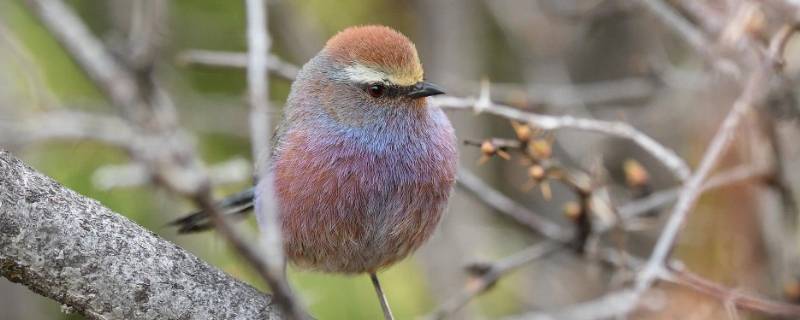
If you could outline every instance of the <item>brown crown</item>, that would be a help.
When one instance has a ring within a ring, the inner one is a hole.
[[[340,61],[349,64],[356,62],[383,71],[404,82],[411,83],[423,80],[423,72],[415,46],[407,37],[391,28],[377,25],[350,27],[333,36],[327,43],[325,49],[331,56]]]

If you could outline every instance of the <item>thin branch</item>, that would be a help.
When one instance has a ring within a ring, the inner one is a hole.
[[[267,56],[271,41],[266,29],[267,20],[266,7],[263,0],[246,0],[247,20],[247,37],[248,41],[247,70],[248,96],[250,108],[250,123],[251,145],[253,158],[257,165],[263,165],[262,161],[268,161],[271,148],[270,136],[271,136],[269,113],[269,80],[267,76]]]
[[[152,182],[146,168],[138,163],[130,163],[119,165],[108,165],[98,168],[92,175],[91,180],[93,185],[100,190],[108,190],[116,188],[132,187],[141,186]],[[208,176],[213,185],[221,185],[249,181],[252,176],[252,164],[247,160],[240,157],[233,158],[213,165],[208,168]]]
[[[729,303],[743,310],[754,311],[764,315],[788,317],[796,318],[800,316],[800,305],[776,301],[743,292],[739,290],[731,289],[704,278],[687,270],[673,268],[669,276],[664,278],[664,280],[676,283],[713,297],[723,302]]]
[[[495,262],[482,264],[474,264],[466,268],[471,271],[470,278],[460,292],[441,305],[434,311],[424,318],[428,319],[445,319],[453,315],[473,299],[491,289],[500,278],[521,267],[548,255],[563,247],[560,243],[552,241],[545,241],[534,245]]]
[[[493,96],[499,101],[519,101],[534,105],[541,104],[559,106],[567,106],[579,103],[590,105],[605,105],[627,101],[645,99],[654,95],[658,91],[657,82],[652,79],[632,77],[627,78],[566,85],[532,84],[526,86],[512,83],[492,83]],[[455,87],[456,91],[465,91],[478,84],[471,84]]]
[[[714,56],[709,49],[711,42],[707,39],[706,35],[668,4],[661,0],[640,0],[641,3],[667,26],[674,30],[681,37],[697,52],[716,68],[716,69],[736,78],[740,76],[741,72],[736,64],[725,58]]]
[[[728,147],[743,116],[760,98],[763,94],[766,77],[766,72],[760,71],[749,79],[743,93],[737,100],[721,125],[703,156],[697,170],[683,188],[668,221],[657,242],[649,260],[638,281],[637,285],[640,290],[651,286],[671,251],[683,223],[701,194],[703,183],[715,167]]]
[[[549,220],[519,204],[487,184],[468,170],[462,167],[458,171],[458,182],[457,186],[467,191],[481,201],[497,211],[513,219],[517,222],[551,239],[567,243],[572,237],[572,232],[554,222]]]
[[[769,88],[768,83],[769,77],[776,66],[775,61],[779,61],[778,57],[782,56],[782,50],[792,33],[791,30],[779,32],[773,39],[770,45],[768,60],[755,70],[746,83],[742,93],[736,101],[715,135],[712,139],[696,171],[685,185],[665,227],[661,234],[645,267],[637,280],[637,289],[642,290],[650,287],[664,265],[673,247],[679,233],[680,229],[700,195],[703,183],[715,167],[730,144],[738,126],[744,116],[752,106],[761,102]]]
[[[219,51],[192,49],[193,50],[186,50],[180,53],[177,58],[178,62],[182,64],[191,64],[214,67],[240,68],[245,69],[248,65],[248,53]],[[298,66],[292,64],[273,54],[267,55],[267,67],[270,72],[287,80],[294,80],[299,70]]]
[[[662,0],[641,0],[642,4],[648,9],[655,14],[658,18],[662,20],[663,24],[669,26],[698,52],[706,52],[709,41],[706,38],[706,36],[684,17],[679,14],[676,10]]]
[[[109,98],[115,105],[122,108],[128,116],[137,119],[141,118],[138,102],[139,93],[134,76],[120,64],[116,60],[94,36],[73,10],[59,0],[27,0],[27,4],[39,15],[40,19],[57,40],[69,53],[94,82]]]
[[[13,145],[17,144],[24,145],[36,142],[59,139],[68,140],[85,140],[96,141],[129,150],[133,147],[137,138],[135,130],[126,122],[116,117],[73,111],[51,111],[33,115],[20,120],[0,120],[0,144]]]
[[[271,41],[267,28],[268,20],[266,0],[246,0],[248,52],[247,77],[250,111],[250,129],[253,158],[256,163],[258,177],[267,178],[271,156],[271,128],[269,114],[269,84],[267,74],[267,56],[270,49]],[[262,220],[260,224],[262,229],[259,238],[262,251],[257,261],[262,270],[261,274],[271,287],[275,301],[286,313],[289,318],[299,320],[307,318],[307,314],[302,305],[292,292],[284,274],[285,262],[281,225],[278,215],[277,199],[270,188],[262,188],[258,194],[256,213]],[[215,212],[212,216],[218,226],[226,224],[227,220],[213,203],[208,203],[209,208],[213,208]]]
[[[636,217],[668,204],[675,200],[683,187],[676,187],[670,189],[659,191],[652,194],[647,197],[624,204],[617,209],[622,219],[625,220]],[[753,179],[764,178],[769,174],[769,169],[747,164],[735,167],[715,175],[708,179],[701,189],[701,192],[704,192]]]
[[[632,289],[625,289],[606,294],[599,298],[569,306],[559,311],[537,311],[506,318],[506,320],[558,320],[562,319],[579,320],[612,319],[617,316],[622,314],[626,314],[634,310],[636,304],[630,302],[637,298],[637,292]]]
[[[659,161],[680,181],[684,181],[689,177],[690,171],[686,163],[672,150],[662,145],[652,138],[626,123],[591,119],[576,118],[571,116],[552,116],[523,111],[512,107],[494,103],[488,97],[488,87],[485,87],[478,99],[447,96],[429,98],[430,105],[447,109],[472,109],[478,112],[484,112],[527,123],[537,128],[545,130],[570,129],[602,133],[630,140],[638,145]]]

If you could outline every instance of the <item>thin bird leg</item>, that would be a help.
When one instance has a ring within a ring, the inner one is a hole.
[[[376,273],[372,272],[371,271],[370,276],[371,280],[380,301],[382,310],[383,310],[385,320],[394,320],[391,310],[385,295],[382,289],[378,278]]]

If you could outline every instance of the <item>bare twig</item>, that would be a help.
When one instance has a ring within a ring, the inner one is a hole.
[[[265,0],[246,0],[247,20],[248,55],[247,74],[250,111],[250,127],[253,158],[256,163],[258,177],[266,177],[268,173],[271,149],[271,128],[269,116],[269,98],[267,70],[267,55],[270,49],[271,41],[267,29],[267,10]],[[259,218],[265,220],[260,223],[262,229],[259,238],[265,258],[260,259],[264,265],[263,276],[269,283],[276,301],[291,319],[301,320],[307,317],[303,307],[292,292],[285,277],[284,270],[286,261],[284,256],[281,227],[278,215],[276,199],[270,187],[258,193],[259,197],[256,209]],[[221,212],[216,212],[221,215],[217,218],[221,223],[224,219]]]
[[[192,64],[215,67],[244,68],[248,67],[248,53],[217,51],[192,49],[181,52],[177,58],[179,63],[186,64]],[[299,71],[297,66],[285,61],[272,53],[267,56],[267,67],[270,72],[287,80],[293,80]]]
[[[662,268],[672,249],[681,227],[700,195],[703,183],[717,164],[729,145],[740,122],[747,111],[762,100],[769,89],[767,85],[769,77],[776,66],[775,61],[779,61],[786,42],[794,29],[782,29],[787,31],[781,31],[772,40],[769,51],[770,55],[762,65],[756,69],[746,82],[742,93],[736,101],[709,145],[696,171],[685,185],[681,193],[669,219],[645,267],[637,280],[637,289],[642,290],[651,286]]]
[[[136,144],[137,135],[134,129],[126,122],[116,117],[72,111],[51,111],[36,114],[24,119],[18,119],[14,121],[0,120],[0,144],[12,145],[17,144],[24,145],[30,143],[56,139],[71,140],[87,140],[96,141],[129,150]]]
[[[729,303],[744,310],[755,311],[761,314],[775,316],[794,317],[800,317],[800,306],[783,302],[776,301],[761,297],[734,289],[728,288],[686,270],[673,267],[669,276],[663,278],[664,280],[676,283],[690,288],[697,291],[711,296],[725,303]]]
[[[549,312],[532,312],[507,318],[506,320],[558,320],[562,319],[579,320],[612,319],[617,316],[622,314],[626,314],[634,310],[636,306],[630,302],[637,297],[637,292],[632,289],[625,289],[610,293],[599,298],[567,307],[562,310]]]
[[[587,241],[592,233],[592,215],[598,213],[597,206],[592,205],[593,200],[599,199],[594,192],[600,190],[599,184],[593,176],[579,168],[569,167],[552,157],[552,137],[526,125],[512,122],[516,137],[516,140],[494,138],[485,140],[481,142],[465,141],[466,144],[480,146],[482,155],[479,161],[484,161],[495,155],[510,159],[512,150],[519,154],[527,167],[529,179],[523,188],[527,190],[539,184],[545,199],[549,199],[551,195],[550,181],[556,181],[570,189],[575,197],[575,201],[568,202],[565,206],[565,213],[575,226],[573,234],[573,246],[579,252],[583,252]]]
[[[741,72],[736,64],[727,59],[713,55],[710,48],[710,43],[704,34],[669,5],[662,0],[640,0],[645,7],[649,10],[666,25],[674,30],[679,35],[697,52],[713,65],[718,70],[736,78],[740,76]]]
[[[474,264],[467,267],[470,272],[470,278],[463,288],[461,292],[455,295],[424,318],[428,319],[445,319],[451,316],[457,312],[473,299],[490,289],[500,278],[522,266],[537,260],[555,251],[562,246],[558,242],[546,241],[536,244],[514,254],[497,261],[490,263],[484,263]]]
[[[659,191],[652,194],[647,197],[627,203],[619,207],[618,211],[622,219],[625,220],[635,217],[668,204],[675,200],[678,196],[682,188],[676,187],[670,189]],[[766,177],[769,172],[768,168],[761,168],[754,165],[747,164],[735,167],[715,175],[708,179],[701,189],[701,192],[709,191],[714,189],[749,180]]]
[[[645,99],[654,95],[658,90],[657,83],[651,78],[627,78],[569,85],[532,84],[525,86],[519,84],[505,83],[492,83],[493,94],[500,101],[523,101],[533,105],[542,104],[558,106],[566,106],[581,103],[589,105],[606,105],[610,103],[617,103],[625,101]],[[457,87],[458,91],[463,91],[469,88],[465,88]],[[470,83],[470,87],[475,86]]]
[[[264,161],[268,161],[271,147],[270,135],[269,102],[269,80],[267,76],[267,54],[269,50],[271,41],[266,29],[267,18],[265,5],[263,0],[246,0],[247,20],[247,36],[248,40],[247,71],[248,93],[250,108],[250,123],[251,145],[253,158],[257,165],[261,165]]]
[[[745,113],[757,102],[764,93],[764,83],[767,79],[765,71],[760,71],[749,79],[743,93],[737,100],[721,125],[719,130],[712,140],[700,163],[697,170],[683,188],[678,198],[677,202],[645,268],[642,272],[637,284],[640,289],[650,287],[671,251],[682,225],[701,193],[702,184],[710,174],[729,145],[737,127]]]
[[[549,220],[519,204],[488,185],[468,170],[464,168],[459,168],[458,173],[458,182],[457,186],[469,192],[478,199],[499,212],[513,219],[517,222],[549,238],[564,242],[568,242],[572,237],[572,232]]]
[[[644,5],[659,18],[661,19],[664,24],[670,27],[697,51],[702,52],[706,52],[708,41],[705,35],[692,24],[662,0],[641,0],[642,4]]]
[[[91,180],[94,186],[101,190],[108,190],[116,188],[140,186],[146,184],[151,183],[149,175],[146,168],[138,163],[129,163],[120,165],[108,165],[98,168],[92,175]],[[208,172],[209,178],[213,185],[221,185],[249,181],[252,176],[252,164],[247,160],[240,157],[236,157],[213,165],[208,168]]]
[[[462,98],[447,96],[429,98],[429,103],[434,106],[449,109],[473,109],[477,112],[485,112],[510,119],[524,122],[534,127],[545,130],[570,129],[602,133],[630,140],[638,145],[662,163],[678,180],[683,181],[689,177],[690,170],[684,161],[672,150],[662,145],[652,138],[626,123],[591,119],[576,118],[571,116],[553,116],[527,112],[511,107],[494,103],[490,99],[488,95],[488,87],[485,87],[478,99],[472,98]]]

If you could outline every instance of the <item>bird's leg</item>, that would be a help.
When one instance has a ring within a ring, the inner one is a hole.
[[[374,287],[377,295],[380,301],[381,307],[383,311],[385,320],[394,320],[391,310],[385,295],[382,289],[378,278],[376,273],[372,272],[371,271],[370,276],[371,280]]]

